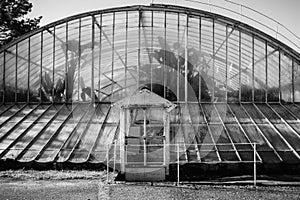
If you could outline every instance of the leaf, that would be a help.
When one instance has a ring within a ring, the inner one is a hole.
[[[63,94],[65,87],[65,85],[60,78],[59,78],[56,84],[56,89],[55,87],[56,92],[56,96],[62,94]]]
[[[80,81],[81,89],[85,88],[85,84],[84,81],[82,77],[80,77]]]
[[[52,89],[53,85],[53,83],[52,82],[49,74],[45,72],[44,76],[46,84],[48,84],[46,85]]]
[[[24,16],[31,12],[32,7],[32,3],[31,3],[27,0],[18,0],[20,1],[12,0],[1,0],[0,3],[1,12],[0,16],[1,30],[1,35],[0,46],[6,44],[14,39],[27,33],[39,27],[38,25],[42,17],[30,19],[31,18],[24,18]]]

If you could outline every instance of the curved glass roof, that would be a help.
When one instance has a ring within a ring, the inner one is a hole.
[[[111,144],[118,137],[119,125],[119,110],[110,104],[129,96],[138,89],[145,88],[177,104],[180,111],[172,114],[181,120],[171,121],[171,131],[188,138],[187,144],[214,144],[213,150],[204,156],[198,155],[198,161],[248,161],[253,159],[253,147],[240,147],[238,143],[258,143],[258,157],[264,162],[270,163],[285,162],[300,162],[300,108],[298,103],[300,99],[300,55],[290,47],[254,28],[235,20],[216,14],[184,7],[154,4],[150,6],[133,6],[103,10],[81,14],[58,21],[36,30],[5,46],[0,51],[0,98],[2,102],[0,109],[0,159],[13,159],[22,162],[87,162],[98,163],[104,161],[107,144]]]
[[[175,97],[167,97],[173,101],[230,102],[298,102],[300,98],[299,93],[299,54],[287,46],[262,32],[232,19],[203,11],[180,7],[155,4],[151,6],[135,6],[105,10],[82,14],[61,20],[39,29],[2,48],[0,52],[0,91],[2,102],[65,102],[88,101],[105,101],[114,102],[126,96],[138,88],[147,87],[165,97],[170,96],[170,89]]]

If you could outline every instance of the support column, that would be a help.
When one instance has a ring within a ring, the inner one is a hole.
[[[120,131],[119,136],[120,152],[120,163],[121,173],[124,173],[125,171],[125,153],[126,155],[125,148],[125,135],[126,125],[125,114],[126,110],[123,108],[121,109],[120,110]]]

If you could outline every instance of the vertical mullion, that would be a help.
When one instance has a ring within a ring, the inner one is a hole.
[[[201,88],[202,84],[201,86],[202,82],[201,84],[202,80],[202,76],[200,66],[200,64],[198,69],[199,77],[199,89],[198,98],[198,102],[201,102],[201,92],[202,92]],[[201,21],[201,17],[199,17],[199,51],[200,55],[202,54],[201,47],[202,40],[201,36],[201,32],[202,26],[201,28],[202,24]]]
[[[53,66],[52,73],[52,81],[53,85],[51,89],[52,90],[51,94],[52,92],[52,102],[54,102],[54,87],[55,83],[54,82],[55,78],[54,80],[55,70],[55,52],[56,52],[55,50],[56,46],[55,37],[53,37],[53,64],[52,68]],[[54,25],[53,31],[53,35],[57,34],[56,33],[56,28]]]
[[[295,88],[294,85],[294,64],[295,60],[294,57],[290,57],[292,58],[292,94],[291,92],[292,97],[292,101],[294,104],[295,100],[294,95],[295,97],[294,92],[295,92],[294,89]]]
[[[177,51],[177,102],[179,102],[181,97],[180,96],[180,79],[181,75],[180,70],[180,64],[179,59],[180,61],[179,57],[180,49],[178,46]],[[179,42],[180,24],[180,15],[181,14],[177,13],[177,21],[178,19],[177,23],[178,21],[177,26],[177,43],[180,44]]]
[[[80,73],[81,71],[81,17],[79,20],[78,40],[78,69],[77,67],[78,73],[78,77],[77,75],[78,81],[77,88],[78,94],[77,94],[78,96],[77,98],[79,102],[80,100],[80,93],[81,77]]]
[[[95,43],[95,23],[94,19],[95,19],[93,15],[92,18],[92,63],[91,67],[92,65],[91,74],[91,100],[93,104],[95,102],[94,87],[94,76],[95,60],[94,62],[95,57],[94,53]]]
[[[167,76],[168,78],[167,71],[169,70],[165,69],[169,66],[166,66],[166,49],[167,51],[166,46],[167,46],[166,42],[167,44],[166,31],[166,12],[164,12],[164,50],[163,65],[163,87],[164,85],[163,93],[165,99],[167,94],[166,95],[167,80]]]
[[[140,56],[141,52],[140,54],[141,49],[140,51],[141,46],[140,41],[141,35],[140,37],[141,21],[141,10],[139,10],[138,17],[138,52],[137,67],[137,88],[139,88],[140,80],[140,58],[141,54]]]
[[[17,73],[18,69],[17,71],[18,65],[18,49],[19,43],[16,44],[16,48],[15,52],[16,50],[15,60],[16,64],[15,62],[15,89],[14,98],[14,102],[17,103],[17,90],[18,86],[17,88],[18,77],[17,75],[18,75]]]
[[[185,92],[185,102],[188,102],[188,81],[187,83],[188,79],[187,75],[188,73],[188,23],[189,17],[187,13],[186,15],[186,19],[185,36],[185,78],[184,76],[185,80],[185,84],[184,88]]]
[[[242,96],[241,93],[242,93],[241,89],[242,85],[241,80],[241,75],[242,77],[241,72],[242,71],[241,68],[242,68],[241,63],[242,59],[241,58],[242,54],[241,41],[241,30],[239,30],[239,67],[238,65],[239,69],[239,84],[238,82],[239,86],[239,102],[240,104],[242,100]]]
[[[146,139],[147,139],[146,136],[147,135],[146,132],[147,131],[146,128],[146,109],[143,109],[143,113],[144,117],[143,122],[143,139],[144,155],[144,165],[148,164],[147,163],[147,156],[146,152],[147,154]]]
[[[153,11],[151,11],[151,54],[152,56],[154,51],[153,50],[154,47],[153,46]],[[153,87],[153,67],[152,65],[153,59],[151,56],[150,68],[151,66],[150,71],[150,90],[152,93]]]
[[[40,104],[42,101],[42,77],[43,79],[42,75],[43,59],[43,33],[44,33],[42,30],[41,35],[41,46],[40,51],[41,49],[40,62],[40,86],[39,90]]]
[[[101,60],[102,56],[102,28],[100,28],[99,44],[99,64],[98,79],[99,77],[98,84],[98,98],[101,102],[101,62],[102,58]],[[99,26],[102,27],[102,14],[100,14],[100,22]]]
[[[126,11],[126,26],[125,30],[126,28],[125,33],[126,31],[125,36],[125,69],[124,67],[125,75],[125,90],[127,94],[127,65],[128,49],[128,11]]]
[[[27,103],[29,103],[30,86],[30,62],[31,58],[30,53],[31,48],[29,47],[31,46],[30,37],[28,39],[28,61],[27,65],[28,63],[28,67],[27,70],[28,68],[27,75]]]
[[[281,51],[280,49],[278,50],[279,52],[278,56],[279,55],[278,57],[279,63],[279,101],[280,103],[282,99],[281,90]]]
[[[66,22],[66,33],[65,40],[66,38],[65,44],[66,48],[65,49],[65,53],[64,51],[65,55],[65,102],[68,102],[69,101],[68,96],[68,80],[69,82],[68,77],[68,22]]]
[[[115,35],[115,12],[113,12],[113,17],[112,26],[113,24],[112,31],[112,64],[111,79],[113,82],[111,89],[111,101],[113,101],[114,95],[114,83],[115,85],[114,78],[114,60],[115,44],[115,37],[114,39]]]
[[[252,78],[251,76],[252,80],[251,79],[252,83],[252,102],[254,102],[254,88],[255,90],[254,85],[254,74],[255,76],[254,71],[255,73],[254,68],[254,58],[255,60],[254,55],[254,36],[252,33]]]
[[[229,38],[228,33],[228,26],[226,26],[226,34],[225,49],[226,49],[225,52],[225,61],[226,65],[225,72],[225,86],[226,90],[225,97],[225,101],[227,104],[228,98],[228,36]]]
[[[6,66],[6,51],[3,51],[3,75],[2,79],[3,83],[3,91],[2,102],[5,103],[5,99],[6,89],[5,84],[6,86],[5,81],[5,74],[6,70],[5,72]]]
[[[268,102],[268,48],[267,41],[265,41],[265,67],[266,67],[265,71],[266,75],[265,78],[266,78],[265,82],[266,88],[264,89],[265,91],[265,102]]]
[[[213,28],[212,32],[213,30],[212,46],[213,44],[212,50],[213,50],[212,54],[213,64],[213,68],[212,66],[213,72],[212,71],[213,76],[213,85],[214,83],[213,87],[212,98],[212,102],[216,101],[215,100],[215,21],[213,18],[212,22]]]

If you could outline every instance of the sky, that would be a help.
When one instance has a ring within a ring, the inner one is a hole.
[[[149,5],[152,1],[155,3],[165,3],[178,5],[178,3],[182,5],[186,3],[185,0],[30,0],[31,3],[33,3],[33,7],[32,11],[27,17],[34,17],[43,16],[42,20],[40,25],[42,26],[63,18],[77,14],[95,10],[99,10],[107,8],[132,5],[136,5],[140,4],[145,5]],[[300,14],[299,10],[300,6],[300,0],[229,0],[237,3],[249,7],[262,13],[279,22],[285,26],[293,32],[299,37],[300,37],[300,27],[298,22],[296,21],[300,19]],[[240,7],[227,2],[224,0],[193,0],[208,3],[208,2],[222,6],[231,7],[234,11],[240,12]],[[193,4],[195,5],[199,5],[199,9],[201,9],[201,4]],[[246,14],[245,10],[243,13]],[[254,13],[252,11],[251,15]],[[276,30],[276,25],[274,27]]]

